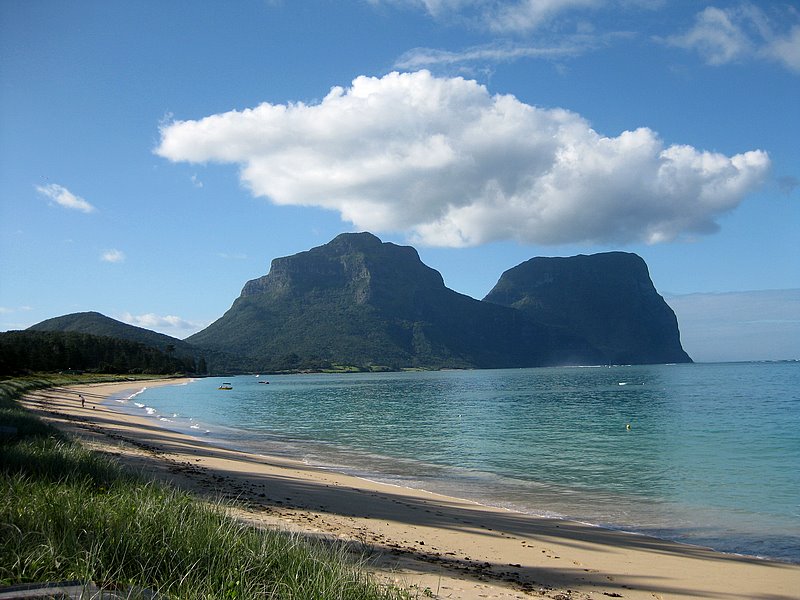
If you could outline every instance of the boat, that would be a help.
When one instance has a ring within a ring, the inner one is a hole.
[[[218,387],[219,390],[232,390],[233,388],[231,384],[229,383],[221,383],[223,384]]]
[[[263,380],[258,381],[259,384],[269,384],[269,381]]]

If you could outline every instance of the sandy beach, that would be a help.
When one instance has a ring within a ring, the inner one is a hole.
[[[215,447],[204,440],[161,428],[152,420],[120,414],[105,402],[111,394],[160,385],[178,384],[180,380],[88,385],[39,391],[25,397],[23,405],[96,450],[114,455],[123,463],[208,498],[235,499],[237,517],[261,526],[284,529],[350,543],[356,551],[368,553],[375,576],[417,590],[421,598],[505,599],[539,597],[558,599],[620,598],[643,599],[729,598],[774,600],[800,598],[800,566],[718,553],[710,550],[553,519],[545,519],[478,505],[465,500],[391,486],[312,467],[299,462]],[[82,408],[78,393],[87,400]]]

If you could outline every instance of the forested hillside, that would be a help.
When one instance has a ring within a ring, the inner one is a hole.
[[[169,374],[174,373],[205,374],[207,368],[203,359],[196,363],[192,358],[180,358],[141,343],[121,339],[74,332],[36,331],[27,330],[0,333],[0,375],[15,375],[33,371],[50,372],[72,370],[102,373],[124,373]]]

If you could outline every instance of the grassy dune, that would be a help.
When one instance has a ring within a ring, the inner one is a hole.
[[[69,440],[19,407],[13,397],[44,383],[13,381],[0,382],[0,425],[16,426],[19,435],[0,441],[0,586],[31,582],[72,580],[93,581],[106,587],[131,586],[147,588],[172,598],[201,599],[270,598],[305,599],[405,599],[405,593],[376,584],[346,551],[284,533],[255,529],[225,515],[223,505],[211,506],[183,492],[127,472],[116,463]]]

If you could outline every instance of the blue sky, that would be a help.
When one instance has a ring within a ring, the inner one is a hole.
[[[266,274],[271,260],[323,244],[344,231],[370,230],[385,241],[415,245],[425,263],[440,271],[451,289],[482,299],[504,271],[532,257],[624,250],[641,254],[660,293],[675,300],[688,352],[690,338],[701,359],[730,359],[731,340],[709,325],[722,305],[729,317],[769,323],[758,351],[747,339],[736,358],[796,358],[800,351],[800,311],[796,294],[751,295],[740,292],[800,289],[800,5],[796,2],[659,2],[639,0],[417,0],[162,2],[3,0],[0,11],[0,330],[23,328],[49,317],[88,309],[183,338],[225,312],[247,280]]]

